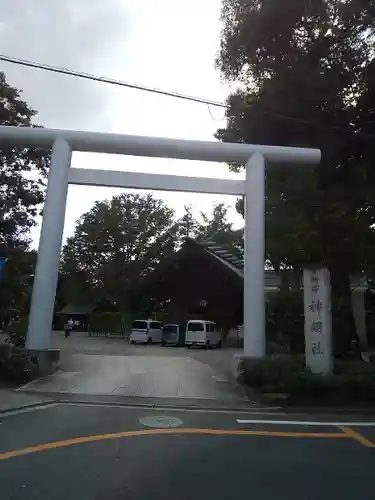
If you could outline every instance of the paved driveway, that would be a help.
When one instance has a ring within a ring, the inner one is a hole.
[[[175,405],[177,400],[202,405],[203,401],[211,406],[229,406],[236,407],[246,404],[247,400],[244,392],[233,376],[234,368],[237,362],[236,351],[223,349],[201,350],[169,347],[163,348],[158,345],[146,346],[129,344],[125,339],[91,338],[81,334],[74,334],[66,340],[62,333],[54,333],[53,346],[61,348],[61,371],[55,374],[27,385],[23,390],[70,396],[74,399],[92,397],[119,400],[139,398],[165,398]]]

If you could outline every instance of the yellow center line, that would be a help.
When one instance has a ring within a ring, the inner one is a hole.
[[[0,460],[5,460],[14,457],[65,447],[93,442],[130,437],[157,435],[180,435],[185,434],[208,435],[258,436],[281,437],[312,438],[327,438],[331,439],[338,438],[347,438],[352,437],[348,432],[338,433],[325,433],[266,431],[254,431],[219,429],[183,428],[178,429],[174,428],[156,429],[146,430],[126,431],[115,433],[78,437],[65,440],[36,445],[21,449],[0,453]]]
[[[338,426],[344,433],[345,434],[349,437],[368,447],[375,447],[375,443],[374,443],[363,436],[351,428],[344,426]]]

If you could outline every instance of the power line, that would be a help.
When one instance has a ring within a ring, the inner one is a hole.
[[[60,67],[48,65],[31,61],[8,56],[4,54],[0,54],[0,60],[10,63],[33,68],[70,76],[74,76],[78,78],[110,84],[134,89],[171,97],[213,106],[218,107],[227,108],[227,105],[223,103],[202,98],[178,93],[176,92],[171,92],[160,89],[114,79],[103,77],[88,73],[81,72]]]
[[[18,65],[46,71],[54,73],[66,75],[97,82],[110,84],[161,95],[176,98],[207,105],[211,118],[217,121],[213,116],[209,107],[211,106],[229,109],[228,105],[220,102],[194,96],[167,91],[160,89],[106,77],[102,77],[92,74],[40,63],[28,60],[21,59],[5,55],[0,53],[0,61],[2,61]],[[315,127],[321,127],[320,123],[310,120],[303,119],[290,115],[286,115],[265,109],[257,109],[256,112],[265,115],[271,116],[280,119]],[[338,131],[348,134],[356,133],[354,131],[340,126],[331,125],[325,128]],[[374,134],[359,132],[356,135],[366,137],[374,137]],[[252,108],[252,104],[247,102],[246,105]]]

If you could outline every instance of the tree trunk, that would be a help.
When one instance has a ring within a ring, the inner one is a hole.
[[[361,352],[365,352],[368,350],[367,337],[366,315],[364,291],[355,290],[351,292],[352,298],[352,307],[354,320],[356,331],[359,341],[359,347]]]

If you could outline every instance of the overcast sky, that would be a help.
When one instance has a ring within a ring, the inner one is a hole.
[[[163,89],[223,101],[230,90],[220,82],[220,75],[214,68],[214,58],[219,45],[221,0],[192,0],[186,2],[164,0],[0,0],[1,13],[0,30],[0,51],[7,55],[101,75]],[[222,108],[214,108],[209,110],[207,106],[133,90],[40,71],[0,62],[0,70],[5,72],[9,83],[22,89],[29,104],[39,112],[36,122],[47,127],[204,140],[212,140],[215,130],[224,125]],[[224,164],[191,162],[184,161],[75,153],[73,159],[73,167],[111,169],[197,176],[235,177]],[[73,186],[69,188],[64,237],[72,234],[75,220],[97,200],[107,198],[120,191],[114,189]],[[235,198],[215,195],[202,195],[175,193],[154,193],[159,196],[180,215],[185,204],[192,204],[195,212],[210,211],[213,201],[223,201],[231,205],[231,218],[238,225],[242,221],[234,209]],[[35,242],[40,232],[36,229],[34,235]]]

